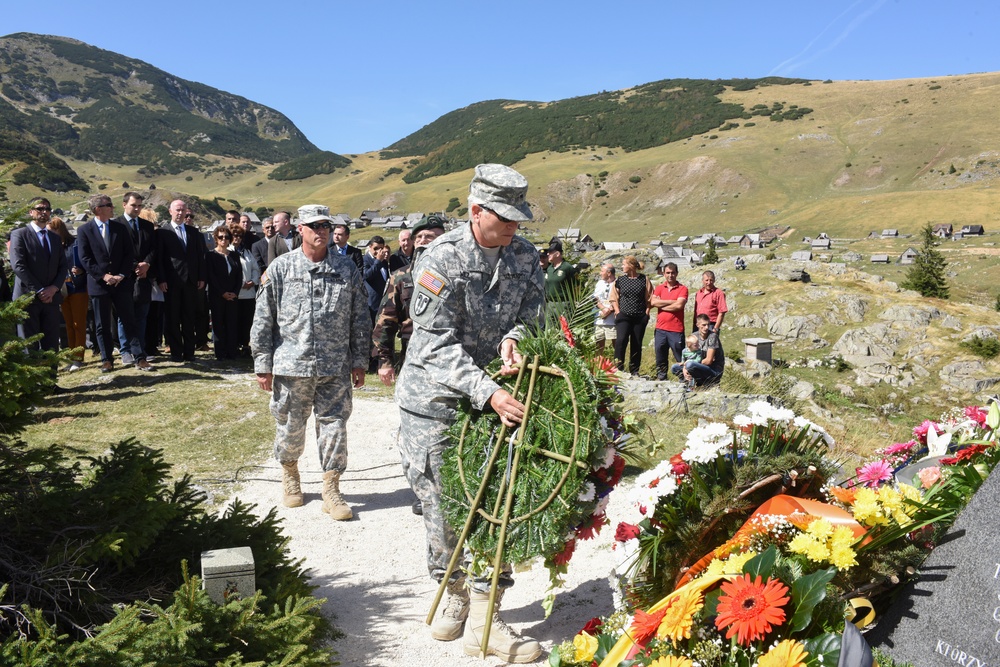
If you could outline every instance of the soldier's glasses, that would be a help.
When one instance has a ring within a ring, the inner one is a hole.
[[[320,222],[304,223],[303,222],[303,226],[307,227],[314,231],[321,230],[328,230],[332,229],[332,223],[325,221]]]

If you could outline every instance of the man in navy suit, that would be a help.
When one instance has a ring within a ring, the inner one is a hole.
[[[41,350],[58,351],[61,316],[60,305],[62,301],[60,290],[67,274],[67,263],[59,235],[47,229],[51,211],[51,203],[45,198],[35,198],[29,202],[29,211],[32,221],[28,226],[13,230],[10,237],[9,258],[15,281],[12,295],[14,299],[32,293],[36,297],[26,308],[27,317],[18,327],[18,335],[25,339],[40,333],[44,336],[38,345]]]
[[[379,306],[388,280],[389,270],[389,250],[385,243],[383,237],[377,235],[372,237],[363,258],[363,276],[368,294],[368,307],[374,324]]]
[[[171,221],[156,230],[156,253],[155,270],[159,286],[164,295],[165,323],[165,339],[170,348],[171,361],[194,361],[196,343],[195,312],[199,290],[204,290],[207,272],[205,262],[206,245],[203,234],[196,227],[184,223],[185,215],[189,210],[184,200],[174,200],[169,207]]]
[[[363,253],[359,248],[349,245],[350,230],[347,224],[335,222],[331,235],[330,247],[332,251],[343,256],[346,256],[353,260],[359,271],[363,272],[364,268],[363,261]]]
[[[124,214],[113,219],[126,227],[134,249],[136,265],[133,292],[134,316],[137,334],[145,352],[145,346],[147,317],[150,309],[152,289],[152,268],[155,254],[154,229],[150,222],[139,217],[145,198],[137,192],[127,192],[123,198]],[[119,314],[118,327],[119,341],[127,340],[124,322]],[[125,364],[134,363],[138,360],[123,350],[122,359]]]
[[[124,339],[120,340],[122,355],[131,354],[138,369],[146,371],[153,369],[146,358],[137,332],[133,302],[133,290],[136,274],[136,261],[134,247],[127,228],[122,224],[111,219],[114,209],[112,201],[108,195],[95,195],[90,198],[90,208],[94,215],[93,219],[81,225],[77,232],[77,240],[81,262],[87,275],[87,287],[94,315],[98,346],[102,360],[101,372],[113,371],[113,348],[112,331],[116,324],[111,309],[113,305],[124,326]]]

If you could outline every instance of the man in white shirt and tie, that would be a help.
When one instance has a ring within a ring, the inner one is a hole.
[[[124,213],[113,220],[125,225],[133,245],[136,263],[133,296],[136,329],[139,340],[145,351],[146,329],[146,322],[152,299],[152,273],[151,268],[155,258],[154,228],[150,222],[139,217],[144,205],[144,197],[136,192],[127,192],[123,197]],[[120,341],[127,338],[122,317],[118,318],[118,333]],[[122,360],[125,365],[138,361],[123,350]]]
[[[346,256],[352,259],[360,272],[364,270],[363,253],[359,248],[349,245],[350,230],[347,224],[343,222],[334,222],[334,226],[331,235],[330,248],[342,256]]]
[[[170,349],[171,361],[194,361],[196,344],[195,317],[198,291],[204,289],[206,277],[205,238],[198,229],[184,223],[185,215],[190,209],[183,200],[175,200],[170,205],[171,222],[156,229],[156,256],[154,267],[160,289],[164,293],[165,324],[164,329],[165,339]]]

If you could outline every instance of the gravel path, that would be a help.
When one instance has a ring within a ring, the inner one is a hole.
[[[258,506],[258,514],[277,506],[293,557],[303,558],[318,589],[314,595],[328,600],[322,609],[346,635],[332,645],[344,667],[416,665],[422,667],[505,664],[494,656],[483,661],[463,654],[461,639],[443,643],[433,640],[424,621],[437,588],[426,571],[425,535],[421,518],[410,511],[414,497],[402,475],[395,439],[399,421],[397,408],[393,402],[363,398],[356,392],[353,413],[348,424],[350,451],[349,466],[340,487],[356,516],[351,522],[335,522],[321,512],[321,478],[313,428],[307,429],[309,439],[300,463],[306,505],[292,510],[281,506],[281,467],[272,459],[266,460],[234,495]],[[545,650],[537,665],[547,664],[547,651],[555,644],[573,637],[590,618],[612,612],[613,603],[607,579],[612,563],[613,526],[607,526],[596,539],[579,543],[552,615],[546,620],[540,603],[547,587],[547,572],[540,562],[532,570],[515,573],[516,584],[505,596],[503,618],[517,630],[540,641]],[[609,515],[615,516],[626,496],[621,488],[613,494]]]

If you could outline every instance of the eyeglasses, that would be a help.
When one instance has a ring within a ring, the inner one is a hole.
[[[229,234],[221,234],[216,236],[216,239],[221,240],[232,240],[233,236]]]
[[[38,212],[50,212],[53,210],[49,207],[35,207],[32,209]]]
[[[99,205],[95,208],[109,207],[113,208],[114,207],[113,203],[109,203]]]
[[[321,230],[328,230],[332,229],[332,225],[330,222],[322,221],[323,222],[303,223],[303,226],[307,227],[314,231]]]
[[[184,216],[184,219],[193,219],[193,214],[188,214]]]

